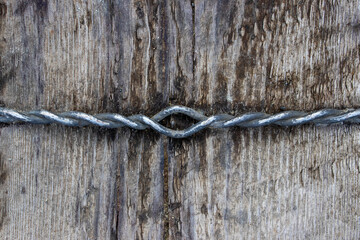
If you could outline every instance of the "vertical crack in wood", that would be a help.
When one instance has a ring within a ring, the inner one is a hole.
[[[163,238],[164,240],[168,240],[169,238],[169,232],[170,228],[169,221],[169,188],[168,190],[169,183],[168,174],[169,176],[168,159],[168,144],[169,138],[166,138],[163,142],[163,170],[163,215],[164,213],[163,222],[164,225],[163,230]]]
[[[196,65],[195,52],[195,45],[196,41],[195,36],[195,4],[194,0],[191,0],[192,16],[192,62],[193,60],[192,69],[193,81],[195,81],[195,69]]]
[[[166,10],[167,6],[167,2],[165,1],[160,1],[159,7],[161,8],[159,9],[160,15],[160,25],[161,29],[160,32],[160,36],[162,41],[160,53],[161,57],[161,61],[160,70],[162,74],[162,79],[161,79],[164,84],[166,84],[166,88],[163,91],[162,101],[166,100],[168,103],[170,84],[167,74],[169,68],[168,61],[168,51],[167,53],[168,45],[167,47],[168,41],[167,37],[168,31],[167,20],[168,22]]]

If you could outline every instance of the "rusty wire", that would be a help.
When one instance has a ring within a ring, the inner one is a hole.
[[[289,126],[295,126],[309,123],[318,124],[349,123],[360,123],[360,109],[349,109],[345,110],[325,109],[309,113],[300,111],[286,111],[272,115],[259,112],[251,112],[242,114],[238,116],[234,116],[226,114],[215,115],[209,117],[191,108],[180,106],[171,106],[159,112],[151,118],[140,114],[126,117],[120,114],[110,113],[91,115],[81,112],[66,112],[57,114],[44,110],[40,110],[25,112],[19,112],[12,109],[4,108],[0,108],[0,122],[5,123],[17,123],[21,122],[35,124],[49,124],[54,123],[61,124],[66,126],[79,127],[90,125],[106,128],[114,128],[127,127],[139,130],[145,129],[149,127],[160,133],[173,138],[186,138],[200,131],[205,128],[221,128],[236,127],[250,128],[270,125]],[[160,121],[173,114],[184,114],[198,121],[197,123],[183,130],[174,130],[161,125]]]

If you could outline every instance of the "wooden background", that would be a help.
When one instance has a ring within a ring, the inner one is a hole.
[[[126,114],[143,113],[150,116],[166,106],[180,104],[200,110],[206,114],[225,113],[237,114],[248,111],[264,111],[272,113],[287,109],[310,111],[327,107],[342,108],[360,107],[360,0],[193,0],[189,1],[75,0],[0,0],[0,105],[20,110],[45,109],[57,112],[76,110],[91,113],[114,112]],[[128,129],[106,130],[93,127],[73,128],[54,125],[42,126],[23,125],[1,125],[0,146],[0,239],[276,239],[360,239],[360,125],[340,125],[319,127],[307,126],[286,128],[270,127],[251,129],[206,130],[187,139],[177,140],[161,136],[152,130],[136,131]],[[183,128],[194,122],[186,117],[175,116],[163,122],[169,127]]]

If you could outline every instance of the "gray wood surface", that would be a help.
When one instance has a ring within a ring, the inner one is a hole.
[[[288,128],[270,127],[247,129],[207,130],[183,140],[169,139],[150,130],[136,131],[128,129],[106,130],[93,127],[71,128],[56,125],[40,126],[22,124],[0,126],[0,239],[278,239],[360,239],[360,165],[359,161],[360,125],[306,126]],[[360,107],[360,4],[358,0],[341,1],[329,0],[237,1],[233,0],[155,1],[107,0],[0,0],[0,105],[20,110],[45,109],[56,112],[75,110],[90,113],[113,112],[128,114],[143,113],[150,116],[166,106],[180,104],[195,108],[207,114],[224,113],[238,114],[247,111],[264,111],[272,113],[287,109],[310,111],[326,107],[347,108]],[[163,122],[169,127],[183,128],[194,122],[182,116],[173,116]]]

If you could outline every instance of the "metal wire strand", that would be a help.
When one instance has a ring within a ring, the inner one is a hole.
[[[337,110],[335,109],[325,109],[309,113],[298,111],[287,111],[272,115],[256,112],[245,113],[238,116],[233,116],[225,114],[217,115],[208,117],[193,109],[182,106],[171,106],[159,112],[151,118],[143,115],[133,115],[128,117],[118,114],[110,113],[91,115],[81,112],[66,112],[57,114],[44,110],[40,110],[25,112],[19,112],[12,109],[4,108],[0,108],[0,123],[17,123],[22,122],[34,124],[49,124],[53,123],[65,125],[65,126],[80,127],[90,125],[106,128],[113,128],[128,127],[139,130],[151,128],[160,133],[173,138],[183,138],[188,137],[206,128],[225,128],[237,126],[247,128],[271,125],[288,126],[295,126],[309,123],[320,124],[349,123],[360,123],[360,109]],[[197,123],[183,130],[174,130],[161,125],[160,121],[173,114],[183,114],[198,121]]]

